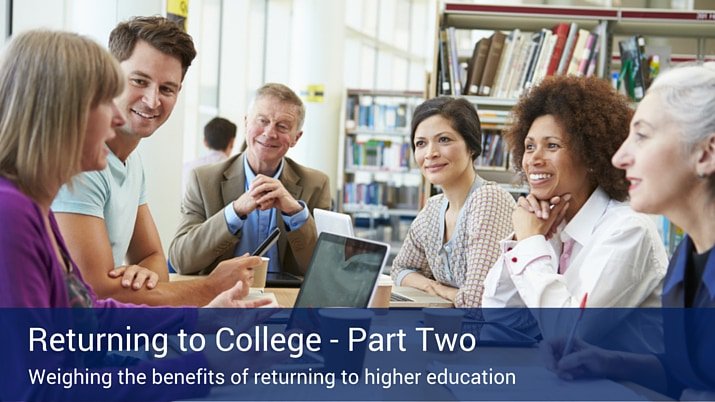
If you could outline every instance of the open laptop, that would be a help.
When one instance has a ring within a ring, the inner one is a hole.
[[[390,248],[388,244],[381,243],[323,232],[319,236],[308,268],[294,306],[290,313],[287,326],[283,330],[298,329],[306,333],[315,332],[321,327],[317,309],[309,308],[341,307],[358,308],[366,308],[373,297],[381,271],[386,263]],[[322,366],[322,357],[307,352],[301,359],[284,364],[273,366],[274,370],[285,371],[316,369]],[[274,316],[271,322],[280,324],[282,317]]]
[[[353,225],[350,215],[330,211],[317,208],[313,210],[313,214],[316,226],[317,233],[327,232],[350,237],[354,236]]]
[[[363,308],[367,307],[372,298],[377,285],[377,280],[387,261],[390,247],[388,244],[335,234],[327,232],[321,232],[319,237],[308,268],[296,300],[294,307],[342,307]]]
[[[441,307],[448,308],[453,307],[453,303],[450,301],[439,296],[433,295],[418,289],[410,287],[400,287],[394,286],[392,289],[392,293],[390,303],[390,307]]]

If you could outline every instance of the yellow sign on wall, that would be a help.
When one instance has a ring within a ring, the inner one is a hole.
[[[323,103],[324,99],[324,84],[311,84],[313,85],[308,85],[306,90],[303,94],[306,101],[314,103]]]
[[[188,0],[167,0],[167,17],[168,19],[176,22],[183,27],[186,32],[187,28],[186,22],[188,17]]]
[[[188,15],[188,0],[167,0],[167,13],[174,14],[186,18]]]

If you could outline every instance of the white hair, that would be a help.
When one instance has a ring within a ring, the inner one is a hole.
[[[677,67],[664,72],[655,79],[648,92],[659,94],[667,112],[680,125],[682,138],[685,144],[691,149],[710,135],[715,132],[715,61],[702,64],[688,64]]]

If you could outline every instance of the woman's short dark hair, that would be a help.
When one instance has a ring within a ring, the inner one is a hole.
[[[525,139],[534,121],[543,115],[552,115],[568,135],[567,141],[574,153],[573,158],[584,165],[592,182],[601,187],[611,198],[621,201],[626,200],[628,193],[628,184],[625,178],[625,171],[615,168],[611,163],[612,157],[628,135],[630,121],[633,113],[626,98],[618,93],[603,79],[593,77],[556,76],[545,78],[540,84],[530,89],[528,93],[520,99],[513,111],[513,124],[505,133],[516,172],[523,172],[522,161],[525,150]]]
[[[433,116],[438,115],[446,119],[454,130],[461,135],[464,140],[471,155],[473,162],[481,153],[481,130],[480,121],[475,108],[467,99],[443,96],[427,100],[420,105],[414,110],[411,126],[411,145],[414,154],[415,148],[414,140],[416,130],[420,123]]]

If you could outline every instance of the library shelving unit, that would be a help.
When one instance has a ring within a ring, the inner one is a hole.
[[[440,84],[456,67],[452,60],[464,61],[466,54],[450,48],[444,44],[445,40],[451,40],[456,43],[460,32],[477,30],[484,31],[500,31],[506,35],[517,29],[525,33],[540,32],[564,23],[575,23],[579,28],[600,33],[595,41],[599,50],[595,59],[592,55],[593,74],[605,79],[611,79],[612,59],[620,64],[618,42],[621,38],[636,35],[642,35],[647,43],[650,38],[671,38],[682,41],[686,38],[693,41],[688,59],[695,60],[712,60],[712,46],[706,46],[706,41],[715,39],[715,11],[703,10],[688,11],[653,9],[566,7],[535,5],[483,5],[446,2],[439,11],[434,44],[434,62],[428,92],[430,98],[444,93],[446,89],[457,92],[453,84],[446,87]],[[477,107],[487,139],[491,129],[497,136],[509,123],[511,110],[517,101],[518,92],[509,98],[488,96],[466,96]],[[495,163],[500,161],[487,161],[489,166],[479,166],[480,174],[488,179],[497,181],[509,187],[516,181],[506,156],[505,163]],[[668,52],[669,59],[660,62],[680,61],[676,51],[672,56]],[[674,231],[664,224],[663,230],[664,238]],[[522,187],[511,190],[516,193],[527,189]],[[504,67],[513,70],[519,66],[512,65]],[[501,95],[505,91],[496,91]],[[489,150],[485,143],[484,149]],[[465,82],[461,87],[469,84]]]
[[[341,134],[338,185],[341,190],[339,210],[358,216],[382,217],[393,216],[415,216],[420,207],[419,196],[421,189],[421,175],[414,162],[410,142],[409,126],[414,108],[422,102],[424,94],[419,92],[385,91],[349,89],[346,93],[344,104]]]
[[[487,5],[456,3],[445,3],[440,13],[435,36],[433,74],[429,91],[431,97],[438,95],[438,78],[441,72],[439,51],[441,32],[453,29],[457,31],[469,31],[473,30],[498,31],[507,34],[516,29],[526,33],[533,33],[545,29],[549,30],[559,24],[566,23],[576,23],[579,29],[590,31],[601,25],[605,28],[597,38],[598,46],[598,58],[594,62],[596,75],[605,78],[610,78],[611,59],[618,58],[618,46],[614,39],[620,36],[641,35],[647,37],[670,38],[691,38],[696,44],[692,59],[701,60],[706,58],[706,40],[715,38],[715,11],[705,10],[682,11],[678,10],[615,8],[562,7],[534,5]],[[480,96],[480,101],[484,106],[497,105],[504,100]],[[460,62],[464,55],[459,51]]]

